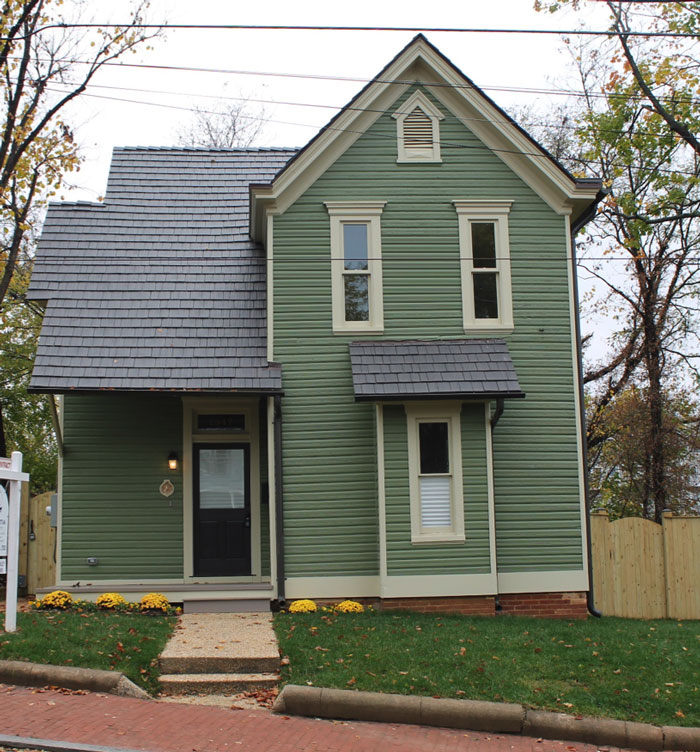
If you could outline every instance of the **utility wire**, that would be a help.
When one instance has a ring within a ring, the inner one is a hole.
[[[53,29],[96,28],[143,29],[166,30],[240,30],[263,31],[323,31],[346,32],[389,32],[503,34],[509,35],[518,34],[616,37],[622,35],[619,31],[611,30],[562,29],[485,28],[467,27],[460,28],[450,27],[371,26],[342,26],[262,24],[178,24],[166,23],[156,24],[136,23],[129,21],[125,23],[57,23],[47,25],[36,30],[34,34]],[[697,34],[689,32],[625,31],[623,36],[630,37],[657,38],[697,38]]]
[[[490,147],[482,143],[472,144],[465,144],[441,140],[441,147],[463,149],[480,150],[490,152],[528,156],[546,159],[553,159],[550,155],[540,152],[532,152],[515,149],[505,149],[497,147]],[[303,123],[266,118],[258,116],[241,115],[247,119],[258,120],[283,125],[298,127],[311,128],[317,131],[322,130],[350,133],[364,135],[366,131],[341,128],[328,124],[320,128],[315,124]],[[181,111],[191,112],[192,109],[183,105],[176,105],[96,94],[82,93],[83,97],[170,109]],[[624,163],[611,163],[611,167],[632,168],[674,175],[685,175],[697,177],[697,173],[693,171],[655,166],[646,167],[639,165],[632,165]],[[382,139],[386,141],[395,140],[396,135],[372,134],[372,137]],[[581,164],[597,166],[597,162],[590,160],[578,160]],[[207,114],[220,114],[215,111],[199,110]],[[48,87],[46,91],[58,91]]]
[[[266,104],[293,107],[305,107],[338,111],[345,110],[360,112],[371,112],[383,114],[409,114],[407,111],[367,108],[319,103],[261,99],[249,97],[174,91],[94,84],[90,83],[87,89],[102,89],[115,91],[134,92],[144,94],[154,94],[179,97],[212,99],[218,101],[228,101],[245,103]],[[451,114],[456,120],[465,123],[477,122],[498,125],[509,125],[513,123],[506,118],[499,120],[482,117],[461,117]],[[550,130],[576,130],[582,127],[574,124],[556,123],[529,123],[529,125]],[[624,131],[614,129],[596,128],[595,133],[623,135]],[[247,119],[268,119],[263,116],[257,116],[240,113],[235,116]],[[656,136],[651,132],[635,129],[634,135],[645,136]],[[206,110],[198,109],[199,112],[215,115],[220,113],[216,110]],[[67,82],[54,82],[54,85],[64,85],[69,87],[75,85]],[[153,103],[165,107],[166,103]],[[187,107],[187,111],[193,111],[192,107]],[[516,91],[516,89],[507,89],[507,91]],[[180,107],[175,105],[166,105],[171,107]]]
[[[265,77],[291,78],[358,83],[364,84],[373,83],[407,85],[416,84],[417,80],[370,78],[300,73],[256,71],[234,69],[206,68],[191,66],[163,65],[139,63],[103,62],[100,66],[183,72],[207,73]],[[573,96],[581,98],[621,99],[627,101],[647,101],[643,94],[619,94],[560,89],[541,89],[529,87],[477,86],[473,84],[457,84],[421,81],[420,84],[426,88],[440,89],[442,88],[458,90],[462,89],[471,90],[500,91],[512,93],[520,93],[549,94],[561,96]],[[93,61],[66,58],[53,60],[37,58],[38,62],[62,63],[72,65],[94,65]],[[677,104],[700,104],[700,99],[679,98],[674,95],[659,96],[659,100]],[[9,59],[18,61],[22,58],[10,56]]]

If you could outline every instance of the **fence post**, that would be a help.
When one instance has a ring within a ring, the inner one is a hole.
[[[670,532],[670,527],[673,522],[673,512],[669,510],[664,510],[662,517],[662,529],[664,580],[665,608],[665,614],[666,618],[672,618],[670,603],[669,561],[669,552],[671,547],[669,542]]]

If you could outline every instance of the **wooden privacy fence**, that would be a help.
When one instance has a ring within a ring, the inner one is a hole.
[[[51,526],[51,519],[46,510],[51,503],[52,493],[46,493],[30,498],[28,491],[28,484],[23,483],[20,525],[19,574],[26,576],[26,593],[35,594],[38,587],[52,587],[55,583],[56,529]]]
[[[662,524],[639,518],[624,518],[611,522],[606,511],[598,511],[591,514],[591,540],[595,605],[605,615],[638,618],[700,619],[700,517],[674,517],[671,512],[664,513]]]

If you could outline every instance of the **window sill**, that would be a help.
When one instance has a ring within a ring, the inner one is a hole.
[[[340,335],[344,334],[355,335],[361,334],[370,335],[384,335],[384,328],[365,328],[357,327],[359,328],[343,327],[344,328],[334,327],[333,330],[333,335]]]
[[[412,536],[411,541],[413,545],[444,543],[451,543],[453,544],[464,543],[466,539],[464,534],[458,534],[443,534]]]
[[[465,334],[474,335],[485,335],[500,334],[505,335],[514,333],[514,326],[511,324],[495,324],[491,326],[486,326],[482,324],[475,324],[471,325],[464,325],[464,330]]]

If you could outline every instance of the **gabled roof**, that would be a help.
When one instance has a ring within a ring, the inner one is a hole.
[[[350,343],[349,347],[355,398],[359,401],[404,400],[417,399],[464,399],[481,400],[511,397],[524,397],[506,342],[496,339],[473,339],[469,340],[413,340]]]
[[[557,212],[571,215],[573,223],[595,203],[602,184],[599,179],[574,177],[472,81],[422,35],[418,35],[302,148],[270,183],[251,184],[251,236],[257,239],[265,238],[264,211],[283,212],[295,200],[381,116],[389,110],[407,89],[417,83],[429,90],[448,110],[465,121],[472,132],[498,156]]]
[[[44,226],[29,293],[32,299],[48,300],[31,386],[33,391],[56,391],[105,389],[126,390],[280,391],[281,368],[267,363],[265,262],[263,252],[248,236],[248,183],[272,178],[295,152],[287,149],[200,150],[185,149],[120,148],[115,149],[104,203],[51,204]]]

